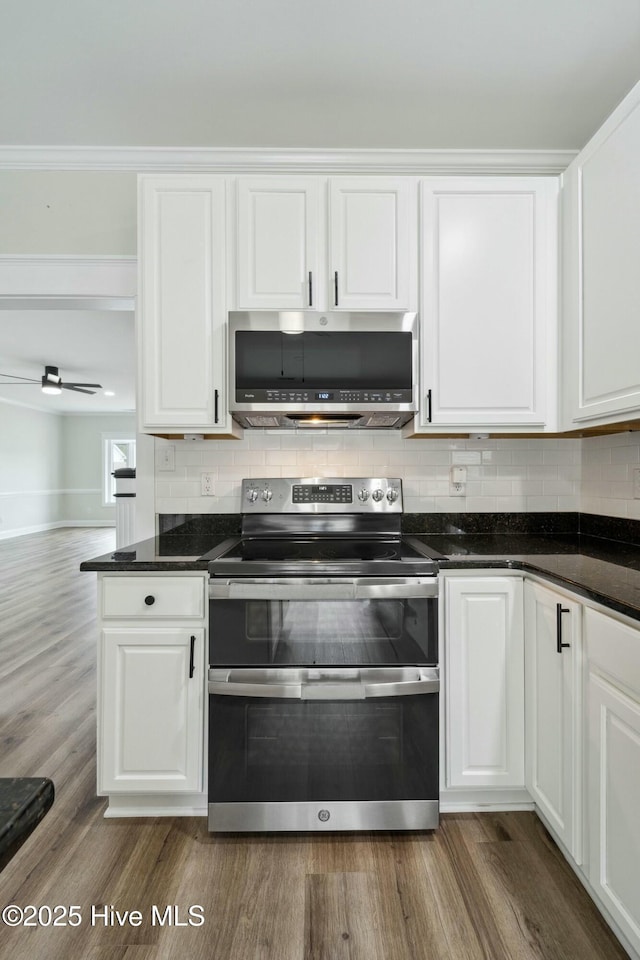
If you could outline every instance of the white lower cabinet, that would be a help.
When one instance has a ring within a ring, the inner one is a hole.
[[[582,855],[581,830],[582,784],[581,605],[562,594],[528,580],[525,584],[525,733],[526,785],[539,811],[577,863],[581,863]]]
[[[202,696],[203,631],[172,628],[107,629],[102,632],[102,671],[103,685],[102,720],[102,748],[99,785],[101,792],[198,792],[202,786],[203,703]]]
[[[589,608],[585,613],[585,637],[588,667],[588,756],[589,880],[596,895],[634,949],[640,954],[640,699],[640,630]]]
[[[98,793],[118,799],[126,795],[142,798],[132,804],[144,804],[143,795],[164,797],[200,794],[203,789],[205,707],[205,575],[193,576],[121,576],[103,576],[100,581],[102,619],[98,663]],[[192,617],[199,609],[201,618],[189,623],[180,603],[173,612],[160,602],[163,596],[173,596],[182,584],[185,598],[194,598],[199,584],[201,596],[190,611]],[[142,605],[145,610],[159,608],[157,614],[146,615],[144,624],[131,613],[129,599],[141,592],[148,598],[158,597],[157,604]],[[149,808],[139,807],[141,813],[149,813],[155,806],[149,799]],[[120,596],[124,599],[119,619],[116,605]]]
[[[524,706],[522,577],[452,577],[444,577],[446,670],[445,691],[445,784],[447,788],[523,787],[524,783]]]

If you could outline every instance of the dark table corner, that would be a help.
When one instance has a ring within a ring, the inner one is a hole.
[[[54,783],[49,778],[0,778],[0,871],[5,867],[46,814],[53,804],[55,794]]]

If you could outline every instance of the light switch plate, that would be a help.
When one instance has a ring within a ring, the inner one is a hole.
[[[161,471],[175,471],[175,446],[171,444],[160,446],[157,455],[157,468]]]

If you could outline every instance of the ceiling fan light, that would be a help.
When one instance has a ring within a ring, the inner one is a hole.
[[[43,376],[42,379],[42,392],[46,394],[52,395],[56,395],[61,394],[62,390],[61,386],[58,383],[52,382]]]

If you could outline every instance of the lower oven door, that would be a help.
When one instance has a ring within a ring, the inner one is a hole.
[[[431,829],[438,825],[438,714],[439,678],[437,667],[355,669],[213,669],[209,671],[209,830],[216,831],[402,830]]]

